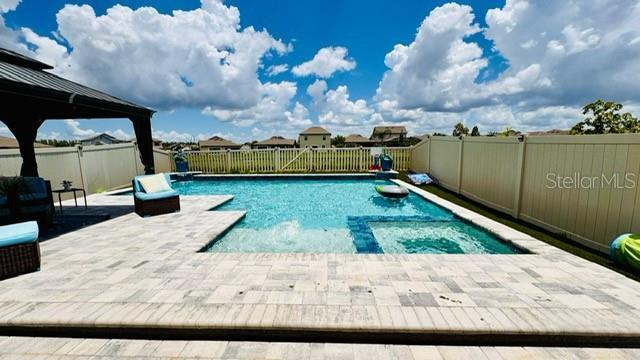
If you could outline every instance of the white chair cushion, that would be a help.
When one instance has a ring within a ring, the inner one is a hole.
[[[157,174],[155,175],[151,175],[139,178],[139,182],[142,187],[146,193],[154,193],[172,190],[171,186],[167,182],[163,174]]]

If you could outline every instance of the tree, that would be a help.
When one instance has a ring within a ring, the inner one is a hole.
[[[502,132],[498,133],[498,135],[503,136],[517,136],[521,134],[521,132],[519,131],[514,130],[511,126],[507,127]]]
[[[630,113],[622,113],[618,112],[623,108],[623,105],[612,101],[604,101],[598,98],[598,100],[583,107],[583,115],[592,114],[582,121],[573,126],[570,132],[572,135],[591,134],[605,134],[628,133],[640,133],[640,121]]]
[[[435,132],[434,131],[433,136],[446,136],[446,134],[438,132]]]
[[[331,145],[335,147],[344,147],[345,145],[345,137],[341,135],[336,135],[335,137],[331,139]]]
[[[471,132],[471,136],[480,136],[480,134],[478,126],[477,125],[473,127]]]
[[[462,123],[460,122],[454,126],[454,129],[452,135],[457,137],[463,135],[468,135],[469,131],[469,129]]]

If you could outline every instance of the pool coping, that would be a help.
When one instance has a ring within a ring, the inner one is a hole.
[[[202,180],[254,180],[275,179],[290,180],[294,179],[299,180],[330,179],[375,179],[376,175],[375,173],[337,173],[315,174],[293,173],[279,173],[277,174],[199,174],[191,176],[193,179]]]

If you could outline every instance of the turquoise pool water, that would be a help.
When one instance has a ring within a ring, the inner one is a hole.
[[[235,199],[215,210],[248,210],[245,218],[206,249],[212,252],[297,252],[330,253],[381,252],[388,253],[518,253],[517,249],[499,240],[492,235],[457,218],[450,212],[412,193],[406,198],[398,200],[384,198],[375,191],[374,186],[383,182],[367,179],[280,180],[265,179],[261,180],[241,180],[183,181],[174,183],[173,187],[183,195],[224,194],[233,194]]]

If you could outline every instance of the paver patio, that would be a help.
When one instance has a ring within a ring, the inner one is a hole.
[[[637,345],[640,338],[640,284],[610,270],[547,245],[526,235],[461,208],[451,209],[519,244],[537,253],[528,255],[280,254],[201,253],[199,249],[244,216],[244,212],[206,210],[232,198],[228,196],[181,196],[182,212],[143,219],[132,213],[55,238],[41,244],[43,263],[41,271],[0,282],[0,329],[5,335],[40,334],[39,330],[54,331],[58,334],[93,331],[96,336],[140,333],[168,337],[184,334],[205,339],[237,334],[258,337],[312,335],[390,337],[425,343],[450,336],[485,335],[485,340],[511,336],[516,342],[536,336],[546,336],[545,342],[572,340],[587,345],[603,343]],[[131,196],[92,195],[89,199],[91,205],[131,205]]]
[[[205,341],[178,341],[54,338],[0,337],[0,358],[5,359],[102,359],[124,358],[139,359],[167,359],[184,358],[213,359],[324,359],[365,360],[378,359],[382,360],[401,359],[405,360],[422,359],[511,359],[515,358],[530,359],[536,358],[555,359],[637,359],[640,355],[639,349],[569,348],[494,347],[471,347],[359,344],[292,343]]]

